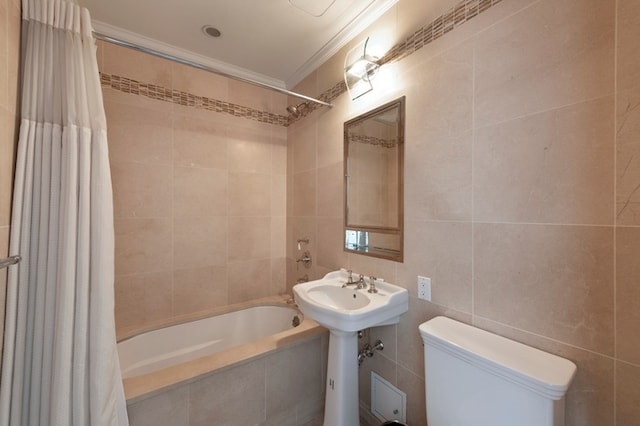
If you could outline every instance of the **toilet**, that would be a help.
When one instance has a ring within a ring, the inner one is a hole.
[[[426,401],[426,413],[428,426],[564,426],[564,396],[572,381],[577,369],[574,363],[565,359],[445,317],[436,317],[420,325],[419,330],[424,342]]]

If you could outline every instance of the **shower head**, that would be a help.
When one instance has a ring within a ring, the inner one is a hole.
[[[294,106],[294,105],[287,106],[286,110],[295,118],[298,118],[300,115],[302,110],[308,107],[306,102],[303,102],[299,104]]]

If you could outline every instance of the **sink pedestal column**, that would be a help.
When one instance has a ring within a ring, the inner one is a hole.
[[[327,376],[324,419],[324,426],[350,426],[359,425],[358,369],[357,358],[357,333],[330,330]]]

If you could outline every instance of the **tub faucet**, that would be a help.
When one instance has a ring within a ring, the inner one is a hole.
[[[302,257],[297,259],[296,262],[297,263],[303,263],[305,268],[310,268],[311,266],[312,259],[309,251],[305,251]]]

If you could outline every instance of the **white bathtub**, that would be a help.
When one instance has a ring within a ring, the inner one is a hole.
[[[240,310],[147,332],[122,341],[117,344],[123,378],[127,379],[143,375],[243,345],[292,329],[294,321],[300,324],[303,315],[295,309],[284,306],[256,306]]]

